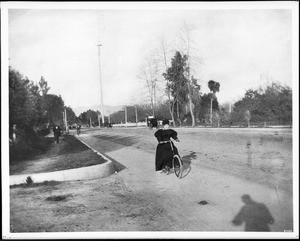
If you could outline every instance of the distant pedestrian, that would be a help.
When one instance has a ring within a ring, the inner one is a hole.
[[[172,167],[172,160],[174,155],[177,154],[178,156],[178,151],[171,140],[171,138],[176,141],[179,142],[179,140],[177,136],[177,132],[172,129],[169,129],[169,120],[165,119],[162,123],[163,125],[163,129],[160,129],[156,131],[154,135],[157,139],[158,143],[156,151],[155,166],[156,171],[161,171],[168,174],[170,170]],[[171,144],[173,146],[173,150],[172,152]]]
[[[76,130],[77,128],[77,134],[79,137],[81,130],[81,125],[77,125]]]
[[[17,131],[16,124],[14,124],[13,127],[13,132],[12,136],[13,144],[17,143],[16,142],[17,137],[16,136]]]
[[[15,145],[17,142],[17,129],[16,124],[13,124],[11,131],[9,140],[10,144]]]
[[[56,143],[59,143],[59,138],[61,134],[61,130],[59,125],[54,125],[53,129],[54,137]]]

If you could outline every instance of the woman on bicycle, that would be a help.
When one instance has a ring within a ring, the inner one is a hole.
[[[172,160],[174,155],[177,154],[178,156],[178,151],[171,140],[171,138],[175,140],[175,141],[179,141],[179,140],[177,136],[177,132],[172,129],[169,129],[169,120],[165,119],[162,123],[163,125],[163,129],[159,129],[159,130],[155,132],[154,136],[157,138],[158,142],[156,153],[155,165],[156,171],[160,171],[169,173],[169,172],[172,167]],[[172,151],[171,145],[173,146],[173,150]]]

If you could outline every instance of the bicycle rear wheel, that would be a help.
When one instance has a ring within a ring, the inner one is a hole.
[[[174,155],[173,160],[173,167],[175,175],[179,178],[183,177],[182,176],[183,170],[183,164],[181,159],[178,155]]]

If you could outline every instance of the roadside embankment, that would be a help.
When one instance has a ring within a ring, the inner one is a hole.
[[[47,152],[31,160],[15,164],[10,167],[10,178],[10,185],[14,185],[24,183],[29,176],[33,182],[54,181],[67,181],[74,180],[93,179],[107,177],[116,171],[110,159],[92,148],[82,141],[78,141],[73,135],[66,135],[61,138],[60,143],[52,143]]]

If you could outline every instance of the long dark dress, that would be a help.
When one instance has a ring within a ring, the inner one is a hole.
[[[177,149],[172,142],[174,153],[174,154],[173,153],[171,147],[170,142],[166,142],[168,143],[159,144],[157,145],[156,154],[155,165],[156,171],[162,170],[164,166],[168,165],[171,169],[172,163],[173,155],[178,154],[178,150]],[[158,142],[165,141],[169,141],[171,137],[175,140],[179,139],[177,138],[177,132],[171,129],[163,130],[165,129],[161,129],[157,131],[156,131],[154,135],[157,138]]]

